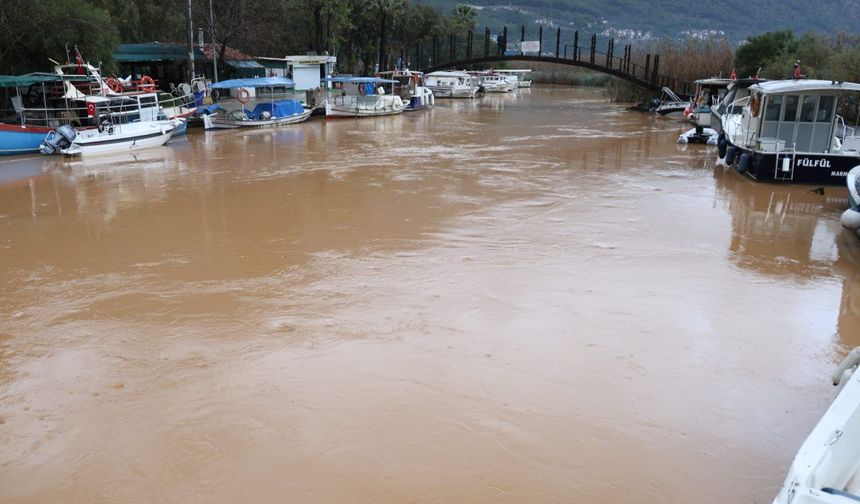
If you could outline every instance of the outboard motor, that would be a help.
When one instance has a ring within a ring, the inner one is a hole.
[[[50,132],[40,146],[40,152],[46,155],[50,155],[58,153],[62,150],[70,146],[76,137],[76,132],[71,125],[65,124]]]

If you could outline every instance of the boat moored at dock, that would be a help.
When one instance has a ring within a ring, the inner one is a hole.
[[[860,164],[860,138],[852,128],[845,127],[843,119],[836,113],[840,94],[860,92],[860,84],[817,80],[783,80],[757,83],[749,87],[750,96],[732,102],[731,107],[741,107],[740,114],[726,114],[722,119],[720,158],[725,156],[726,164],[734,165],[738,171],[760,181],[783,182],[823,185],[843,185],[850,170]]]
[[[240,89],[238,101],[242,105],[240,109],[228,111],[222,108],[215,113],[203,115],[204,128],[208,130],[215,129],[259,128],[281,126],[302,122],[310,118],[313,109],[303,107],[300,100],[293,98],[275,99],[274,88],[291,89],[296,85],[291,79],[280,77],[268,77],[264,78],[233,79],[213,84],[210,88],[226,90]],[[241,91],[250,88],[268,88],[270,99],[257,102],[252,110],[245,110],[245,105],[250,93]]]
[[[406,105],[398,94],[393,93],[393,85],[398,81],[391,79],[384,79],[377,77],[365,77],[340,76],[324,78],[324,81],[329,82],[335,85],[335,89],[328,94],[323,104],[327,117],[369,117],[399,114],[406,110]],[[389,84],[387,93],[382,85]]]
[[[692,123],[698,126],[712,128],[712,117],[711,108],[718,106],[727,93],[728,87],[734,81],[729,78],[711,78],[707,79],[700,79],[695,81],[696,89],[695,93],[691,101],[689,109],[685,113]]]
[[[427,74],[425,78],[426,85],[433,93],[436,98],[474,98],[479,88],[478,86],[473,83],[473,77],[466,72],[452,71],[440,71]]]
[[[860,347],[856,347],[843,361],[834,374],[832,383],[842,388],[800,448],[791,465],[783,485],[773,503],[778,504],[846,504],[860,501],[860,374],[856,371],[860,360]]]
[[[432,91],[424,84],[424,73],[410,70],[396,70],[376,73],[376,77],[394,80],[398,82],[394,86],[394,92],[399,95],[406,104],[404,112],[408,112],[426,109],[435,104],[435,99]]]

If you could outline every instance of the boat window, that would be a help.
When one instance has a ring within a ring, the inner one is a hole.
[[[767,102],[765,114],[765,120],[770,121],[778,121],[782,104],[783,99],[783,95],[773,95],[768,97]]]
[[[822,96],[819,102],[819,106],[816,120],[819,122],[824,122],[828,123],[831,121],[833,113],[835,101],[835,96]]]
[[[802,100],[800,120],[802,122],[813,122],[815,118],[815,113],[816,105],[818,100],[818,96],[812,95],[805,95]]]
[[[799,102],[799,95],[785,95],[785,107],[784,114],[782,120],[785,121],[792,122],[796,119]]]

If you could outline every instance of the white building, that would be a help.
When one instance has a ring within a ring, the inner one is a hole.
[[[301,55],[287,56],[283,58],[257,57],[257,61],[266,68],[266,76],[290,77],[295,83],[297,91],[305,91],[321,87],[320,79],[336,74],[336,56],[325,55]]]

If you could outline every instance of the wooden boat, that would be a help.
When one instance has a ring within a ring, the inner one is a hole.
[[[240,91],[238,98],[243,107],[239,110],[227,111],[221,110],[214,114],[203,115],[204,128],[208,130],[217,129],[255,128],[276,127],[303,122],[310,118],[312,110],[304,107],[299,99],[291,98],[274,100],[275,88],[290,89],[295,87],[294,82],[290,79],[282,77],[267,77],[263,78],[233,79],[213,84],[210,88],[227,90],[234,89],[246,90],[250,88],[256,90],[262,88],[268,88],[270,93],[270,101],[258,101],[252,110],[246,110],[244,106],[250,93]]]
[[[847,93],[860,93],[860,84],[817,80],[781,80],[757,83],[749,87],[750,96],[734,101],[731,106],[741,108],[740,114],[728,114],[723,117],[719,152],[727,164],[759,181],[786,182],[820,185],[843,185],[850,170],[860,164],[860,138],[852,128],[845,127],[843,119],[837,113],[839,97]]]
[[[860,346],[847,355],[834,374],[833,383],[841,387],[838,394],[800,448],[791,465],[782,487],[774,500],[773,504],[847,504],[860,501],[860,373],[856,372],[860,359]]]
[[[328,94],[323,104],[327,117],[331,118],[346,117],[369,117],[400,114],[406,109],[406,105],[399,95],[395,94],[393,86],[398,81],[391,79],[384,79],[377,77],[362,77],[340,76],[323,79],[335,86],[334,92]],[[389,92],[385,91],[383,84],[389,84]]]

